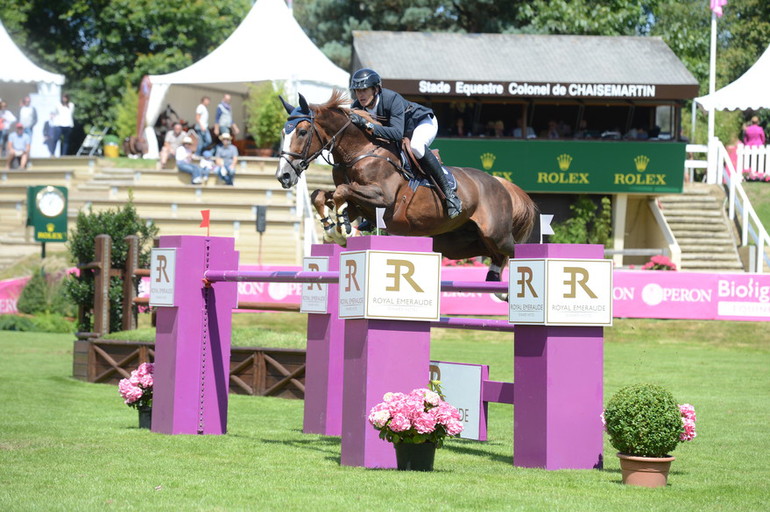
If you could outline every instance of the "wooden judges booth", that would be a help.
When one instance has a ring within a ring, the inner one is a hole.
[[[543,212],[556,214],[555,222],[566,220],[575,193],[612,197],[615,249],[660,246],[660,233],[647,203],[652,195],[682,193],[684,177],[685,141],[681,140],[681,103],[698,95],[698,82],[661,38],[583,36],[432,33],[359,31],[353,33],[353,70],[363,67],[373,68],[383,77],[383,85],[434,109],[440,124],[439,136],[433,144],[447,165],[475,167],[518,184],[535,198]]]

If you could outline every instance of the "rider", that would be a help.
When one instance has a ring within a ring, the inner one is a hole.
[[[434,154],[430,151],[429,146],[435,138],[438,130],[438,122],[435,115],[431,109],[405,99],[396,92],[382,87],[380,75],[372,69],[364,68],[355,72],[351,78],[350,87],[352,93],[356,98],[351,108],[365,109],[383,125],[374,125],[358,114],[351,114],[352,123],[371,132],[377,137],[399,142],[405,137],[409,137],[411,149],[423,170],[430,173],[445,195],[448,218],[458,217],[462,210],[462,204],[449,185],[440,163]]]

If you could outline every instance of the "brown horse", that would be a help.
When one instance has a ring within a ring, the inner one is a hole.
[[[408,236],[432,236],[434,250],[451,259],[488,256],[492,263],[486,280],[499,280],[499,273],[509,257],[513,256],[515,243],[526,242],[532,230],[537,209],[530,197],[516,185],[476,169],[449,167],[457,182],[457,192],[463,203],[462,214],[450,220],[434,187],[421,186],[412,191],[401,163],[400,150],[395,144],[377,140],[351,123],[348,116],[351,111],[341,106],[348,104],[341,91],[335,91],[325,104],[310,106],[300,94],[300,106],[295,108],[283,101],[289,117],[283,130],[282,145],[276,177],[285,190],[292,187],[312,161],[327,151],[332,154],[335,164],[333,174],[336,189],[332,192],[314,191],[313,202],[327,231],[345,234],[349,219],[360,215],[374,224],[376,208],[384,208],[383,219],[390,234]],[[328,213],[329,209],[337,213],[339,226],[335,229]],[[370,119],[365,111],[355,111]]]

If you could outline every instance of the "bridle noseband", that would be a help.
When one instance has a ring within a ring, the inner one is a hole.
[[[308,137],[301,153],[280,150],[279,159],[285,159],[298,176],[307,169],[312,161],[323,155],[323,151],[327,150],[330,154],[336,145],[337,139],[351,123],[350,119],[324,144],[321,136],[315,124],[315,120],[314,111],[307,114],[290,115],[288,121],[296,120],[301,121],[309,121],[311,128],[311,135]],[[313,136],[317,137],[322,145],[319,149],[311,154],[309,154]],[[333,165],[325,155],[323,158],[329,165]],[[291,157],[296,160],[291,160],[286,157]]]

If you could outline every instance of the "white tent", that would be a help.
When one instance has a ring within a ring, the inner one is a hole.
[[[735,81],[711,94],[694,99],[705,111],[719,110],[756,110],[762,108],[770,108],[770,93],[768,88],[770,83],[770,46],[754,65]]]
[[[0,65],[0,96],[7,104],[9,108],[17,118],[21,100],[28,94],[31,99],[31,105],[35,107],[39,119],[33,129],[31,151],[31,157],[46,157],[50,155],[43,141],[43,124],[49,119],[49,115],[57,106],[60,98],[61,88],[65,81],[65,76],[49,72],[32,63],[16,45],[0,21],[0,56],[2,56],[2,65]]]
[[[144,128],[150,148],[146,157],[154,157],[158,150],[153,145],[152,128],[162,111],[169,104],[182,119],[194,122],[194,111],[203,95],[211,97],[210,123],[213,124],[216,106],[224,93],[231,93],[234,119],[242,128],[244,115],[243,103],[250,83],[263,81],[284,82],[287,94],[292,98],[295,92],[300,92],[311,102],[322,102],[328,99],[333,87],[347,88],[349,74],[335,65],[313,44],[296,21],[283,0],[258,0],[233,34],[211,53],[185,69],[165,75],[152,75],[145,77],[140,94],[148,94],[143,122],[140,122],[140,129]]]

